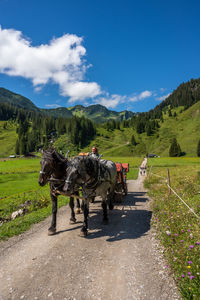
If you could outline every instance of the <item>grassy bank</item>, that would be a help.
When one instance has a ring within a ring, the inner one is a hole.
[[[30,228],[32,224],[39,222],[51,214],[51,202],[48,185],[42,188],[38,186],[38,181],[40,166],[40,159],[23,159],[4,160],[0,161],[0,183],[1,187],[0,200],[0,221],[2,221],[0,228],[0,240],[6,239],[14,235],[20,234]],[[29,203],[26,207],[26,212],[24,216],[17,217],[16,219],[10,221],[10,217],[13,212],[19,210],[25,203]],[[58,207],[68,204],[68,197],[59,196]]]
[[[157,158],[148,160],[148,167],[152,166],[150,178],[145,179],[145,187],[149,190],[148,194],[153,199],[152,206],[153,213],[152,223],[155,227],[159,238],[165,249],[165,254],[170,266],[173,271],[182,295],[184,299],[200,299],[200,231],[199,227],[200,223],[200,159],[196,158]],[[166,184],[167,172],[168,168],[170,173],[171,186],[176,192],[187,204],[199,218],[194,215],[182,202],[174,193],[169,194],[169,190]]]

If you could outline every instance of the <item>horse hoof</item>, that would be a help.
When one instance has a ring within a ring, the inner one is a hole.
[[[114,206],[113,204],[109,204],[109,210],[113,210]]]
[[[48,231],[48,235],[50,236],[55,234],[56,232],[56,228],[49,228]]]
[[[74,218],[75,219],[71,218],[69,224],[75,224],[76,223],[76,219]]]
[[[81,229],[80,233],[80,237],[86,237],[88,233],[87,231],[82,231]]]
[[[80,214],[81,212],[80,208],[77,208],[76,210],[76,214]]]

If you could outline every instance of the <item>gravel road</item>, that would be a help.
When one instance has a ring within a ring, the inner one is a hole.
[[[18,299],[39,300],[51,299],[62,300],[102,300],[134,300],[167,300],[181,299],[169,270],[162,256],[162,251],[150,227],[151,213],[149,206],[149,200],[143,188],[143,176],[139,176],[138,180],[129,180],[128,185],[129,194],[123,198],[123,203],[115,206],[114,210],[109,212],[109,225],[102,225],[102,215],[101,204],[98,200],[90,206],[89,233],[88,238],[80,238],[79,233],[83,215],[77,215],[78,223],[69,226],[70,207],[62,207],[58,213],[57,235],[47,236],[47,230],[50,223],[50,218],[34,226],[25,234],[12,238],[5,242],[0,243],[0,300]]]

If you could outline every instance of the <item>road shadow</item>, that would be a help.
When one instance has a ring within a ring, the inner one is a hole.
[[[95,203],[90,203],[90,211],[88,223],[89,226],[87,239],[94,239],[98,238],[105,237],[107,242],[115,242],[124,239],[135,239],[140,237],[146,235],[150,228],[150,224],[152,215],[152,212],[144,208],[144,203],[150,200],[146,197],[145,198],[146,192],[129,192],[128,195],[124,196],[123,197],[122,203],[115,203],[114,209],[110,211],[108,210],[109,223],[106,225],[102,223],[103,216],[103,212],[101,206],[101,200],[95,199]],[[56,232],[56,235],[71,231],[80,230],[82,226],[83,214],[81,214],[81,222],[80,220],[73,224],[68,228]]]
[[[152,215],[152,212],[143,208],[145,202],[150,201],[146,196],[145,198],[146,192],[129,192],[128,195],[123,197],[122,203],[116,203],[113,210],[109,211],[109,224],[105,226],[102,222],[102,218],[103,214],[101,208],[95,208],[95,204],[91,207],[89,221],[89,231],[87,239],[91,239],[100,238],[104,236],[106,237],[106,241],[111,242],[118,241],[124,239],[135,239],[140,237],[146,235],[150,228],[150,224]]]

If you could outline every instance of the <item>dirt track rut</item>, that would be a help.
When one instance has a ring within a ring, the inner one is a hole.
[[[83,216],[78,214],[78,223],[69,226],[70,207],[64,207],[59,210],[58,215],[57,234],[53,236],[47,236],[47,229],[50,223],[50,218],[34,226],[27,232],[21,236],[12,238],[8,241],[0,243],[0,300],[19,299],[34,300],[38,299],[79,300],[130,300],[134,299],[141,300],[180,299],[178,292],[171,275],[166,267],[161,252],[150,228],[151,212],[149,208],[149,201],[143,187],[143,177],[141,176],[135,181],[128,181],[128,195],[123,199],[123,203],[115,206],[114,210],[109,212],[109,225],[102,225],[102,211],[98,200],[90,206],[89,233],[87,238],[78,237]]]

